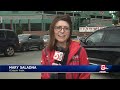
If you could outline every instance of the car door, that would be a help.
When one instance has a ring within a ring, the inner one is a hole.
[[[9,44],[7,45],[14,45],[14,49],[20,48],[19,47],[19,41],[17,36],[15,32],[11,31],[7,31],[7,40]]]
[[[105,59],[110,63],[108,64],[114,64],[119,57],[120,59],[120,29],[115,30],[117,28],[112,29],[114,30],[109,30],[107,32],[106,38],[104,40],[104,44],[105,48],[104,49],[106,53],[105,55],[106,55]]]
[[[7,44],[5,36],[5,32],[1,30],[0,33],[0,52],[2,52],[2,51],[6,46],[6,42]]]
[[[91,64],[98,64],[105,63],[108,61],[104,60],[104,56],[103,49],[104,51],[103,47],[104,48],[103,44],[104,42],[103,41],[105,37],[105,33],[107,33],[103,31],[105,30],[99,30],[95,32],[86,38],[84,42],[84,45],[83,45],[86,49],[88,56],[89,59]]]
[[[17,42],[16,44],[16,40],[18,40],[16,36],[14,32],[12,31],[6,31],[6,40],[8,44],[6,45],[12,45],[16,46],[17,43],[18,45],[18,41]]]
[[[35,35],[31,35],[31,41],[32,47],[37,47],[38,45],[38,37]]]
[[[29,48],[32,48],[34,45],[33,35],[30,35],[28,38],[28,44]]]
[[[34,38],[36,48],[37,47],[39,47],[40,43],[40,36],[35,35]]]

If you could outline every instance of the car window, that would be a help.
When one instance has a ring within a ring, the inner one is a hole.
[[[32,35],[31,38],[34,39],[40,39],[40,36],[34,35]]]
[[[0,32],[0,39],[4,39],[5,37],[4,32]]]
[[[44,35],[43,38],[43,40],[49,40],[50,36],[48,35]]]
[[[106,42],[111,42],[115,43],[120,42],[120,30],[118,31],[110,31],[109,34],[109,38],[106,38]]]
[[[7,37],[10,38],[15,38],[16,37],[15,33],[11,31],[7,31]]]
[[[49,39],[50,36],[49,35],[45,35],[44,34],[43,39]]]
[[[101,40],[103,36],[104,32],[102,31],[98,31],[96,32],[86,39],[86,42],[90,42],[89,41],[93,43],[100,42],[101,42]]]
[[[19,40],[28,39],[28,35],[25,35],[22,34],[18,35]]]

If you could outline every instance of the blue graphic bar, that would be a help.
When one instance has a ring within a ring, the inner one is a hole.
[[[0,72],[120,72],[120,65],[92,65],[84,66],[86,65],[80,66],[48,66],[44,65],[46,66],[42,65],[0,65]]]

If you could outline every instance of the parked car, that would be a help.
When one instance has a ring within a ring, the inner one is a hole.
[[[4,53],[5,56],[13,56],[15,53],[15,49],[16,51],[19,47],[19,41],[18,37],[14,31],[13,30],[5,29],[0,29],[0,54]]]
[[[71,35],[71,39],[75,41],[79,42],[79,37],[75,35]]]
[[[25,34],[20,34],[18,35],[20,47],[19,50],[22,51],[27,51],[33,48],[39,48],[37,49],[42,50],[44,46],[44,42],[42,38],[43,37],[37,36],[39,35]]]
[[[47,46],[50,38],[50,35],[44,35],[43,37],[44,43],[44,47]]]
[[[113,65],[120,64],[120,26],[113,26],[111,27],[107,27],[100,30],[98,30],[93,33],[86,38],[81,40],[81,44],[85,47],[89,58],[91,64],[106,64]]]

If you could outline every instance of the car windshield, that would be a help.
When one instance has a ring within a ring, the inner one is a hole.
[[[45,35],[44,34],[43,39],[49,39],[50,36],[49,35]]]
[[[28,38],[28,35],[18,35],[19,40],[26,39]]]

